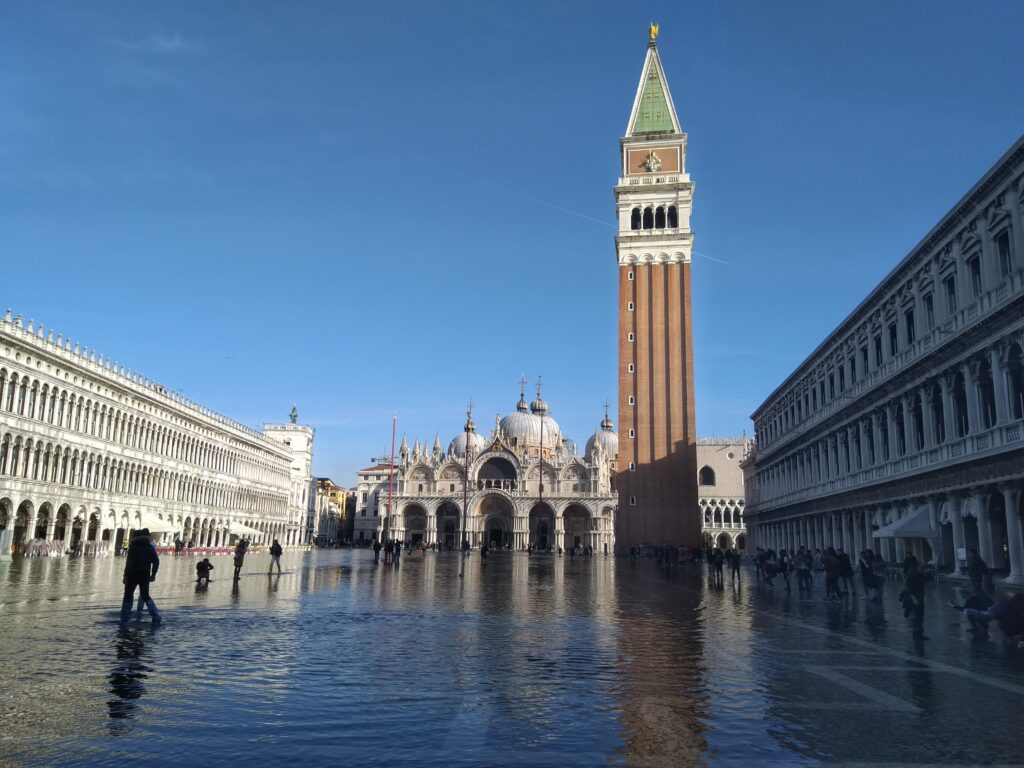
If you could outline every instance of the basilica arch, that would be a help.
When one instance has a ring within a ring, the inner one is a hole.
[[[515,510],[513,504],[505,495],[497,493],[485,494],[479,501],[478,514],[483,539],[489,546],[498,548],[511,547],[513,543],[512,539],[514,527]]]
[[[446,500],[438,506],[435,517],[435,540],[438,545],[446,549],[457,549],[461,546],[459,533],[462,526],[462,510],[456,502],[450,500]]]
[[[579,503],[572,503],[567,506],[562,515],[562,525],[564,533],[563,544],[564,549],[580,548],[594,545],[591,534],[593,516],[591,510]]]
[[[428,538],[428,528],[427,524],[429,517],[428,511],[423,505],[416,503],[404,505],[400,517],[402,529],[395,532],[397,539],[416,545],[426,542]]]
[[[554,548],[556,540],[555,531],[556,514],[553,508],[545,502],[540,502],[533,505],[528,514],[529,542],[537,549],[544,551]]]

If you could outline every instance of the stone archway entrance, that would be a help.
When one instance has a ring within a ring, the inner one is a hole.
[[[718,535],[716,542],[716,546],[720,549],[725,550],[731,549],[732,543],[731,539],[728,533],[723,532]]]
[[[425,541],[427,533],[427,520],[428,514],[425,508],[418,504],[410,504],[403,509],[403,517],[404,541],[414,546],[418,545]]]
[[[564,546],[566,550],[581,548],[592,544],[590,535],[591,527],[591,515],[589,510],[578,504],[572,504],[563,512]]]
[[[543,551],[547,551],[553,548],[555,540],[554,532],[555,524],[555,515],[553,509],[545,503],[538,503],[529,512],[529,541],[536,548]]]
[[[445,501],[439,507],[436,514],[436,531],[438,545],[450,551],[460,547],[459,532],[461,528],[461,517],[462,513],[458,505],[451,501]]]
[[[493,494],[484,496],[480,503],[479,512],[482,522],[482,530],[483,542],[493,548],[507,548],[512,546],[512,537],[514,510],[510,501],[503,496]]]

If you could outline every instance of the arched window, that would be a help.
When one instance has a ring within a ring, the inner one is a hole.
[[[716,486],[716,479],[714,470],[709,466],[703,466],[699,472],[699,485],[706,486]]]
[[[654,229],[654,217],[652,209],[649,207],[644,209],[643,216],[643,229]]]
[[[678,215],[676,206],[670,206],[668,209],[668,228],[676,228],[679,226],[678,221]]]
[[[664,229],[666,225],[665,208],[660,206],[656,209],[655,216],[655,228],[660,229]]]
[[[631,230],[637,230],[641,229],[641,211],[639,207],[632,208],[631,217]]]

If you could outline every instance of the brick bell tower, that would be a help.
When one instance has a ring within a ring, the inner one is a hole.
[[[685,169],[687,137],[681,130],[656,45],[658,27],[652,23],[647,52],[625,137],[621,139],[621,176],[614,190],[619,228],[616,245],[619,279],[619,508],[616,520],[616,547],[621,551],[640,543],[698,545],[700,532],[697,484],[691,296],[691,260],[693,237],[690,227],[693,185]]]

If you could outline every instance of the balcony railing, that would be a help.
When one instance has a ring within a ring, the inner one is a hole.
[[[913,344],[906,347],[896,355],[872,370],[853,385],[816,410],[810,418],[806,418],[769,444],[765,444],[763,435],[758,435],[758,452],[762,455],[768,455],[787,446],[833,414],[866,395],[932,347],[936,347],[967,331],[1024,290],[1024,273],[1016,271],[997,287],[983,293],[966,306],[958,310],[947,322],[921,334]]]
[[[995,426],[983,431],[899,457],[877,465],[861,469],[840,477],[823,481],[799,490],[773,495],[761,488],[751,492],[748,509],[758,513],[800,502],[854,489],[886,480],[891,480],[938,468],[943,465],[977,458],[981,454],[999,452],[1016,448],[1021,439],[1024,420],[1017,420],[1008,424]]]

